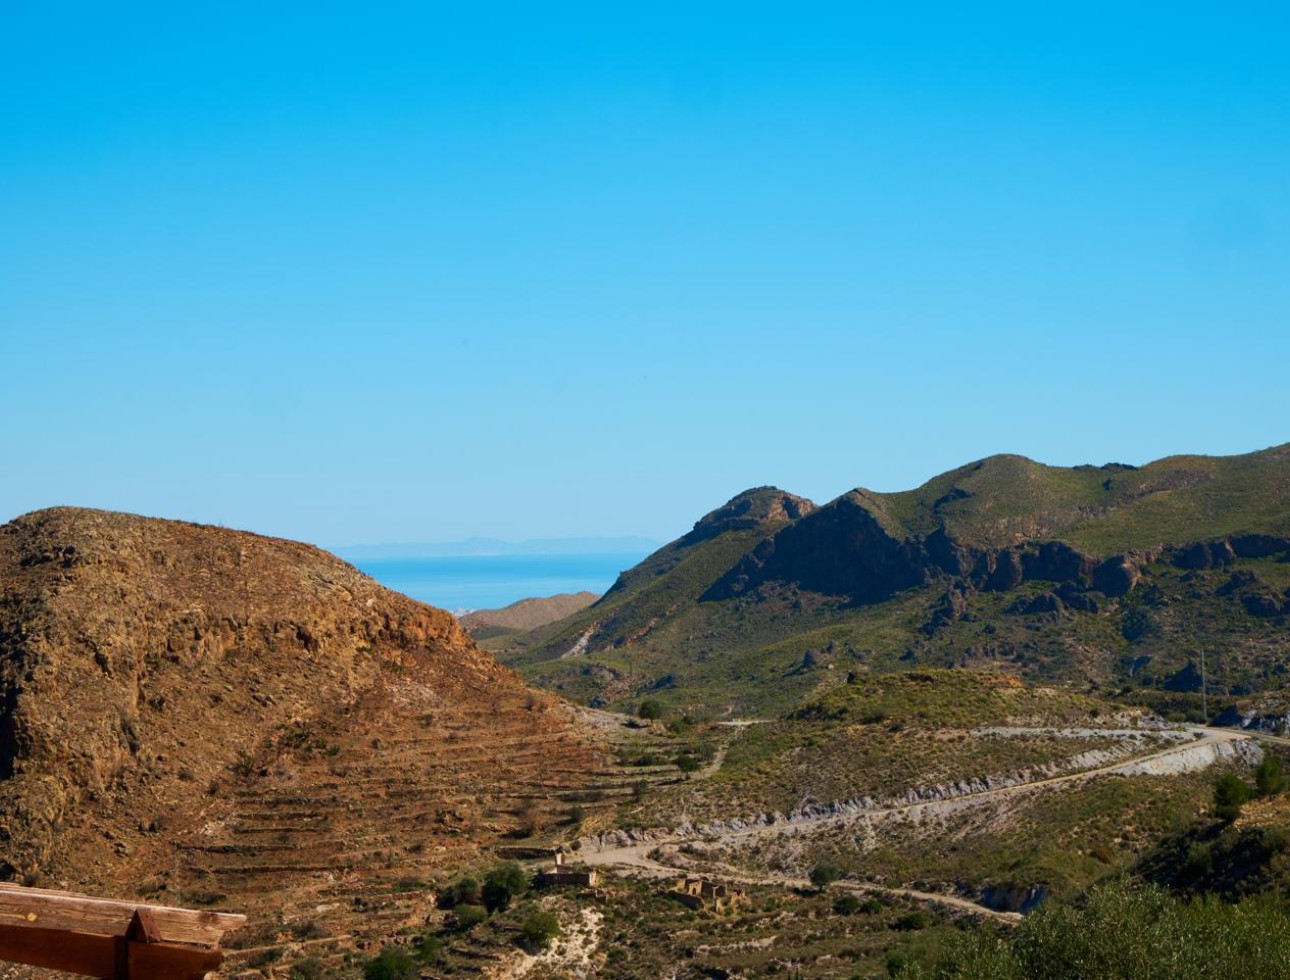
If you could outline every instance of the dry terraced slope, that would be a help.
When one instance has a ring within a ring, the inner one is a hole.
[[[473,861],[491,844],[537,832],[559,820],[602,764],[581,727],[552,697],[533,691],[476,647],[450,614],[391,592],[331,555],[307,545],[213,527],[60,507],[27,515],[0,527],[0,870],[8,879],[124,897],[211,905],[250,912],[249,940],[269,942],[290,928],[325,943],[328,936],[379,937],[425,910],[428,884]]]

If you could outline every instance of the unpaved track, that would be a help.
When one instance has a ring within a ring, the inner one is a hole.
[[[945,893],[932,893],[907,888],[883,886],[871,883],[848,881],[840,881],[831,886],[836,889],[863,894],[903,898],[947,907],[977,916],[983,916],[1007,923],[1017,923],[1022,917],[1019,913],[993,910],[969,899]],[[673,879],[690,873],[683,867],[670,866],[648,856],[659,844],[634,846],[620,849],[620,860],[602,862],[585,853],[580,856],[586,863],[607,866],[612,870],[626,871],[647,877]],[[807,879],[778,874],[752,875],[725,867],[715,872],[706,869],[696,875],[737,884],[754,885],[767,885],[799,889],[810,889],[816,887]],[[596,856],[613,853],[605,850]]]
[[[1240,729],[1239,732],[1254,740],[1267,742],[1285,747],[1290,745],[1290,738],[1280,736],[1254,729]]]
[[[969,807],[1115,775],[1166,775],[1203,768],[1231,753],[1232,744],[1253,738],[1250,733],[1238,730],[1188,726],[1194,740],[1092,769],[936,800],[872,808],[855,813],[827,813],[715,832],[697,829],[651,834],[648,840],[625,843],[606,843],[584,839],[579,855],[580,861],[609,870],[622,869],[653,877],[674,877],[686,871],[649,857],[656,848],[668,848],[699,839],[718,845],[735,845],[752,839],[795,834],[859,819],[871,820],[897,816],[919,817],[945,814]],[[850,890],[906,897],[1015,923],[1021,917],[1015,913],[995,911],[959,896],[849,882],[838,884]],[[809,881],[785,875],[752,876],[731,871],[708,876],[738,883],[809,887]]]
[[[710,762],[696,775],[700,778],[708,778],[716,774],[724,764],[730,746],[742,731],[753,725],[769,723],[767,719],[738,719],[718,722],[718,726],[732,730],[729,736],[723,740],[716,750]]]

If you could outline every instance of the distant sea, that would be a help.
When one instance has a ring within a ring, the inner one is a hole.
[[[634,566],[645,556],[645,552],[638,553],[463,556],[384,559],[351,559],[358,568],[386,586],[417,599],[455,612],[502,607],[520,599],[583,591],[602,593],[612,585],[620,572]]]

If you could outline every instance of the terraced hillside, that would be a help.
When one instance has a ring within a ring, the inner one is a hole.
[[[152,880],[180,896],[213,897],[247,911],[255,925],[238,942],[248,948],[232,957],[236,965],[282,954],[288,962],[306,955],[340,968],[355,949],[377,945],[404,929],[421,926],[435,908],[438,890],[457,872],[489,861],[496,847],[537,842],[567,834],[575,807],[589,825],[609,804],[590,800],[589,783],[599,786],[600,758],[589,750],[579,726],[557,727],[564,710],[543,698],[513,692],[482,704],[466,704],[397,680],[368,690],[341,725],[292,727],[281,733],[269,755],[231,775],[218,803],[203,814],[204,823],[172,841],[177,850],[172,870]]]
[[[223,529],[62,507],[28,515],[0,528],[0,856],[6,878],[103,894],[246,910],[253,918],[245,936],[271,943],[352,935],[366,942],[425,906],[432,884],[501,843],[534,838],[559,825],[607,763],[584,724],[551,696],[533,691],[476,647],[449,614],[391,592],[339,560],[310,546]]]
[[[1290,445],[1235,458],[1175,457],[1144,466],[1049,467],[1015,456],[991,457],[935,478],[917,490],[890,495],[856,489],[821,507],[769,487],[748,492],[696,523],[694,530],[629,571],[598,603],[564,620],[509,640],[498,654],[537,683],[577,698],[625,705],[650,693],[702,715],[782,709],[808,696],[834,670],[904,669],[910,666],[1001,665],[1028,678],[1092,683],[1110,694],[1126,687],[1145,689],[1166,710],[1199,711],[1202,664],[1222,699],[1279,686],[1290,621]]]

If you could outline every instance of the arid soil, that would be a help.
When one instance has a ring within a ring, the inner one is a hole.
[[[499,609],[475,610],[461,617],[461,626],[471,633],[490,628],[504,630],[531,630],[557,621],[588,607],[599,598],[598,594],[586,591],[535,598],[526,598]]]
[[[389,591],[343,562],[312,546],[219,528],[62,507],[23,516],[0,529],[0,871],[19,882],[174,904],[206,905],[249,913],[248,942],[269,942],[286,930],[324,946],[338,936],[376,942],[433,900],[433,883],[445,868],[471,862],[488,846],[555,822],[601,764],[580,723],[554,697],[532,690],[477,648],[450,614]]]

